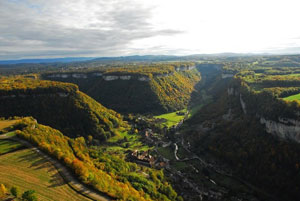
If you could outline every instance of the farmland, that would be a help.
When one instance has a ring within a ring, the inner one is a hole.
[[[90,200],[75,192],[72,188],[65,183],[54,166],[49,162],[31,149],[25,149],[21,150],[0,156],[0,165],[1,171],[0,173],[1,183],[3,183],[8,187],[15,186],[19,188],[21,193],[22,192],[29,189],[35,190],[37,192],[37,196],[39,200],[47,201],[54,200],[71,200],[85,201]],[[1,140],[1,148],[4,143]]]
[[[9,140],[0,140],[0,155],[13,151],[22,147],[22,145],[20,143]]]

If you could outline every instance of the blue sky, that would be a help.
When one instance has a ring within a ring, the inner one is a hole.
[[[86,56],[90,57],[101,56],[108,56],[156,54],[170,54],[181,55],[203,53],[218,53],[225,52],[248,53],[300,53],[300,28],[299,24],[300,14],[299,10],[300,4],[295,0],[242,0],[184,0],[102,0],[0,0],[0,59],[68,57]]]

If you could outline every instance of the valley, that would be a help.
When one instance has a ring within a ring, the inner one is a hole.
[[[106,64],[96,67],[86,63],[87,67],[39,71],[0,77],[0,133],[0,165],[3,170],[0,182],[9,188],[16,185],[22,192],[29,188],[35,190],[39,200],[89,200],[73,190],[61,176],[57,167],[48,162],[55,159],[84,187],[107,200],[202,200],[223,201],[298,200],[299,196],[300,116],[299,94],[300,90],[300,69],[299,56],[254,56],[232,58],[223,57],[209,58],[200,58],[196,61],[139,63]],[[37,189],[30,181],[41,177],[45,178]],[[8,168],[20,173],[12,177],[7,176]],[[51,183],[60,182],[49,191],[45,191]],[[31,144],[37,151],[25,147],[26,142]],[[31,179],[20,181],[20,174]],[[295,65],[292,67],[282,66],[282,63]],[[57,194],[59,198],[53,198],[51,194]],[[19,140],[13,142],[12,137]]]

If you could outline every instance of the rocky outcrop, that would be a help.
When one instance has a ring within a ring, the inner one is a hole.
[[[82,78],[86,79],[87,77],[87,75],[85,74],[72,74],[72,77],[75,78]]]
[[[234,88],[229,88],[227,89],[227,93],[230,97],[230,95],[234,95],[234,91],[235,92]]]
[[[138,80],[141,81],[150,81],[150,78],[145,76],[141,76],[143,77],[138,77]]]
[[[178,67],[175,67],[175,70],[178,71],[182,71],[191,70],[195,68],[195,66],[182,66]]]
[[[265,125],[266,129],[266,132],[270,133],[283,139],[287,139],[295,141],[299,143],[300,143],[300,121],[294,120],[293,119],[279,118],[279,122],[274,121],[265,119],[266,118],[262,117],[260,119],[260,123]]]
[[[103,79],[106,81],[111,81],[119,79],[119,76],[109,75],[105,76],[103,76]]]
[[[16,98],[20,98],[35,97],[47,96],[50,97],[56,96],[63,97],[68,97],[69,95],[69,93],[61,92],[57,92],[59,93],[49,93],[33,94],[16,94],[8,95],[0,96],[0,99],[5,99]]]
[[[123,80],[130,80],[131,78],[131,76],[129,75],[125,76],[120,76],[120,79]]]
[[[115,75],[109,74],[111,75],[105,74],[104,74],[101,72],[95,72],[91,73],[61,73],[49,74],[44,77],[49,78],[62,78],[64,79],[69,78],[82,79],[86,79],[90,77],[101,77],[106,81],[111,81],[120,79],[121,80],[126,80],[137,79],[135,80],[146,82],[144,81],[149,81],[151,80],[148,76],[144,76],[124,75]],[[197,67],[193,66],[182,66],[180,67],[175,67],[175,70],[178,71],[184,71],[191,70]],[[156,74],[152,76],[155,78],[159,78],[171,76],[175,73],[173,72],[168,72],[170,73]]]
[[[233,74],[227,74],[229,73],[225,74],[224,73],[220,76],[222,76],[222,79],[231,78],[235,75]]]
[[[246,104],[242,98],[242,94],[240,94],[240,103],[243,110],[244,114],[247,114],[246,105]]]

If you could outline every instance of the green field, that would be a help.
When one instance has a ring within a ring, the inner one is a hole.
[[[14,152],[10,153],[0,156],[0,174],[1,182],[9,188],[12,186],[18,187],[21,193],[27,190],[31,189],[36,191],[37,196],[39,201],[64,201],[68,200],[77,201],[85,201],[90,200],[77,193],[67,185],[59,174],[57,170],[52,164],[35,152],[30,149],[24,149]]]
[[[291,101],[296,100],[300,100],[300,94],[295,94],[297,95],[294,95],[283,98],[283,100]]]
[[[182,112],[184,113],[188,110],[186,109],[184,109],[182,110],[170,113],[163,114],[158,116],[154,116],[154,118],[164,119],[168,120],[162,124],[166,126],[168,127],[171,127],[175,125],[180,122],[180,121],[184,119],[185,115],[179,115],[175,114],[178,112]]]
[[[0,140],[0,155],[10,152],[14,150],[22,147],[22,144],[19,143],[14,141],[8,140]]]
[[[118,133],[114,136],[108,139],[106,145],[107,143],[106,150],[109,151],[119,151],[124,152],[124,151],[137,149],[141,151],[145,151],[149,149],[150,147],[146,145],[141,142],[141,134],[137,133],[138,134],[129,134],[128,131],[125,131],[121,132],[115,132]]]
[[[174,150],[169,146],[170,147],[164,147],[166,148],[161,147],[157,148],[157,150],[163,157],[168,159],[171,160],[175,160]]]

